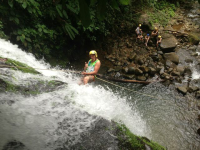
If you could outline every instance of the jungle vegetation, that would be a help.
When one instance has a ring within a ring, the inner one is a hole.
[[[0,5],[0,37],[9,39],[12,42],[18,45],[25,50],[34,54],[38,58],[43,58],[50,59],[54,58],[61,59],[69,59],[74,50],[79,50],[86,49],[94,43],[100,42],[113,32],[115,26],[122,22],[127,21],[134,26],[138,23],[137,20],[140,15],[143,11],[151,10],[149,13],[152,19],[150,21],[152,24],[160,21],[164,22],[163,25],[166,25],[167,19],[174,15],[174,11],[183,3],[192,1],[190,0],[114,0],[1,0]]]

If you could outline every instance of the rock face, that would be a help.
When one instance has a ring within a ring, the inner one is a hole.
[[[162,41],[160,45],[160,46],[164,53],[165,52],[169,52],[173,51],[176,47],[178,42],[176,38],[174,36],[170,36],[170,37],[162,39]]]
[[[178,85],[177,90],[183,94],[186,94],[187,92],[187,91],[186,87],[183,87],[179,86]]]
[[[164,54],[164,58],[167,60],[169,60],[174,63],[177,64],[179,63],[179,59],[178,55],[174,52],[170,52],[172,53],[166,53]]]

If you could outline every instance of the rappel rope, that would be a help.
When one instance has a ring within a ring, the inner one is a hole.
[[[151,95],[142,93],[128,88],[115,84],[106,80],[100,79],[102,78],[95,77],[95,78],[104,82],[120,88],[125,89],[132,92],[137,93],[141,95],[142,95],[153,98],[159,99],[166,100],[166,99],[159,98]],[[29,67],[14,66],[4,65],[0,65],[0,67],[16,68],[25,68],[29,69],[32,68],[30,69],[44,70],[55,71],[70,72],[81,74],[81,71],[64,70],[49,69],[34,68],[33,67],[27,68]]]

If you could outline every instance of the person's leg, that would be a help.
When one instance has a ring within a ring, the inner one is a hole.
[[[94,80],[94,76],[90,76],[92,75],[88,76],[85,76],[83,79],[83,81],[84,85],[88,83],[89,82],[95,81]]]

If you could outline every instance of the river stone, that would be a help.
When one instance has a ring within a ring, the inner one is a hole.
[[[149,66],[149,71],[150,75],[155,75],[156,74],[156,70],[154,68],[150,67]]]
[[[108,73],[109,73],[116,71],[112,68],[109,68],[107,72]]]
[[[145,66],[142,66],[138,68],[143,71],[145,73],[149,72],[149,68]]]
[[[165,68],[163,66],[160,70],[159,74],[160,73],[161,76],[164,72]],[[158,66],[157,68],[159,68]]]
[[[12,141],[11,141],[4,146],[2,150],[29,150],[24,144],[18,141],[14,140]]]
[[[185,67],[183,66],[177,66],[177,71],[180,72],[180,75],[183,75],[185,71]]]
[[[6,82],[1,79],[0,80],[0,92],[5,92],[7,87],[7,86]]]
[[[137,79],[141,81],[146,81],[146,77],[144,76],[137,76]]]
[[[172,71],[171,75],[174,76],[180,76],[180,72],[173,70],[175,71]]]
[[[196,92],[196,97],[199,98],[200,98],[200,90]]]
[[[191,59],[186,59],[185,62],[188,63],[193,63],[193,60]]]
[[[189,92],[191,93],[192,92],[198,91],[200,89],[196,86],[189,86],[188,91]]]
[[[134,74],[135,72],[135,67],[131,66],[129,66],[128,69],[128,73],[130,74]]]
[[[121,71],[122,67],[121,66],[117,66],[114,68],[115,72],[117,72]]]
[[[177,67],[176,66],[172,61],[168,60],[166,60],[165,65],[166,63],[166,67],[171,68]]]
[[[169,60],[176,64],[180,63],[179,62],[179,58],[178,55],[174,52],[170,52],[172,53],[166,53],[164,54],[164,58],[167,60]]]
[[[130,61],[132,61],[136,58],[136,54],[134,53],[128,57]]]
[[[128,73],[128,67],[123,67],[122,70],[124,73]]]
[[[162,51],[166,52],[170,52],[174,50],[176,47],[178,42],[176,38],[173,36],[171,36],[171,37],[163,39],[160,45]]]
[[[135,69],[135,74],[138,75],[142,75],[143,73],[143,71],[138,68]]]
[[[187,88],[184,86],[179,86],[178,85],[177,90],[183,94],[186,94],[187,92]]]
[[[129,79],[134,79],[135,77],[135,75],[130,75],[127,74],[123,75],[124,78]]]

